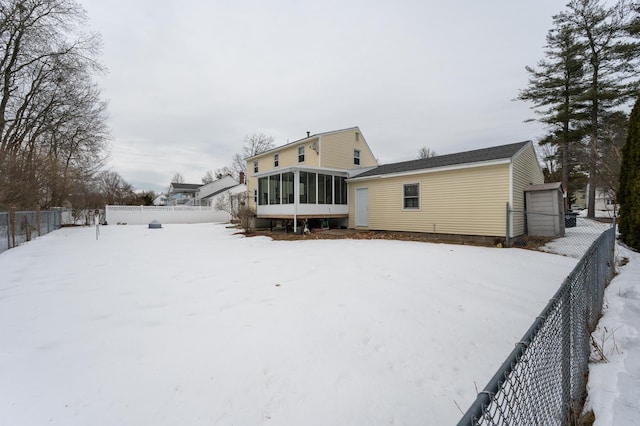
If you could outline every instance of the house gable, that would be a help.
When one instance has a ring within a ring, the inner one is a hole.
[[[294,166],[315,167],[331,169],[353,169],[377,166],[377,162],[358,126],[346,129],[327,132],[311,135],[307,137],[272,149],[263,153],[247,158],[247,171],[249,176],[254,175],[254,161],[258,161],[258,173],[268,172],[278,168]],[[354,164],[354,150],[358,150],[360,154],[360,164]],[[299,147],[304,149],[304,160],[299,162]],[[277,153],[278,157],[278,167],[274,163],[274,157]]]

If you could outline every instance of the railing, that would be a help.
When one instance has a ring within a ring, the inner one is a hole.
[[[62,218],[63,210],[33,211],[16,211],[12,210],[8,212],[0,212],[0,253],[55,230],[62,226]]]
[[[565,425],[579,415],[585,397],[590,349],[590,333],[594,330],[602,308],[604,290],[614,273],[615,224],[598,237],[527,332],[457,425],[507,425],[520,424],[543,425]]]

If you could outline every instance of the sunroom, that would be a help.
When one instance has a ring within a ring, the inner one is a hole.
[[[347,185],[346,180],[349,174],[344,170],[309,168],[295,166],[256,174],[258,181],[258,186],[253,195],[257,205],[257,217],[265,219],[278,219],[293,220],[295,231],[297,220],[312,219],[347,218],[349,209],[347,202]]]

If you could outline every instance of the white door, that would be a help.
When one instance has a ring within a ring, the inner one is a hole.
[[[356,191],[355,220],[355,225],[358,227],[368,227],[368,188],[357,188]]]

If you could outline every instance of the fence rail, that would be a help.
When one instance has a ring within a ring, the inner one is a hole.
[[[147,224],[153,220],[156,220],[164,224],[175,223],[197,223],[220,222],[227,222],[231,220],[230,215],[211,206],[133,206],[107,205],[105,209],[105,219],[108,224],[125,224],[134,225]]]
[[[598,237],[527,332],[457,425],[505,425],[516,424],[565,425],[580,411],[584,400],[590,350],[590,334],[596,326],[602,307],[605,286],[612,279],[614,268],[615,223]]]
[[[60,228],[62,225],[63,210],[29,211],[12,211],[6,212],[0,212],[0,253],[55,230]]]

